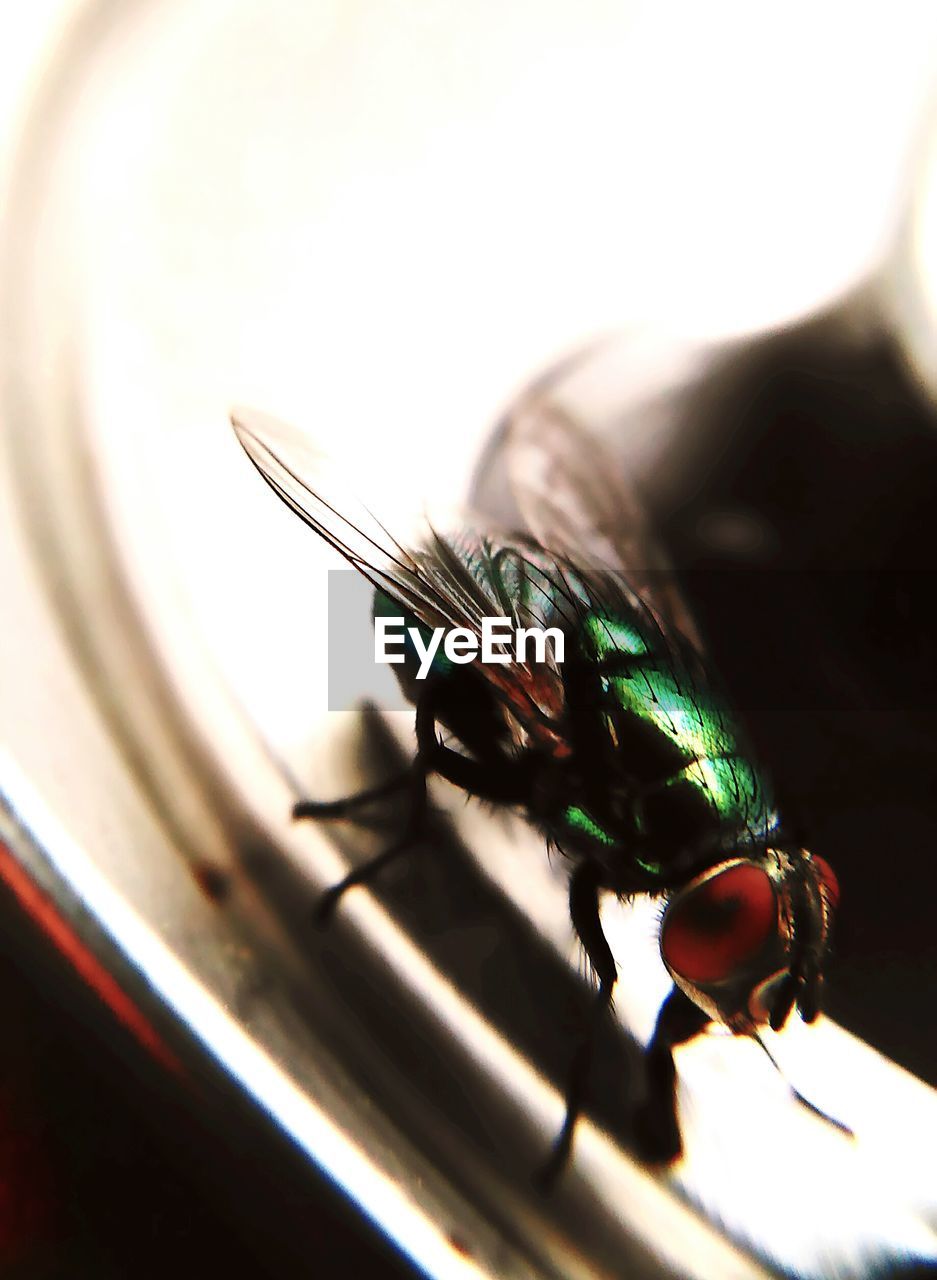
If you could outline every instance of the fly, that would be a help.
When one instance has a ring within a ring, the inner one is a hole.
[[[426,818],[426,778],[436,773],[478,798],[518,809],[569,862],[569,913],[598,983],[586,1032],[567,1071],[565,1119],[542,1175],[549,1184],[569,1159],[576,1123],[586,1096],[595,1029],[610,1007],[618,970],[599,918],[603,890],[626,899],[642,893],[663,898],[660,951],[673,984],[646,1049],[647,1095],[633,1117],[638,1152],[649,1161],[668,1162],[681,1154],[673,1050],[714,1022],[756,1039],[759,1027],[781,1028],[796,1007],[807,1022],[815,1021],[838,889],[831,867],[786,836],[769,787],[701,651],[695,632],[646,530],[640,509],[594,441],[561,415],[531,400],[509,425],[507,450],[514,494],[527,528],[522,534],[471,525],[446,535],[428,526],[420,542],[404,546],[362,504],[344,494],[324,463],[295,433],[263,415],[235,415],[237,437],[264,479],[285,503],[373,584],[375,618],[395,616],[422,632],[463,627],[480,641],[485,619],[506,617],[516,628],[560,629],[566,659],[457,665],[436,657],[427,678],[418,680],[415,653],[394,669],[405,694],[416,707],[417,754],[407,775],[336,802],[300,801],[295,818],[346,818],[377,797],[408,787],[413,801],[405,831],[375,859],[350,873],[325,895],[321,911],[327,916],[343,894],[412,847]]]

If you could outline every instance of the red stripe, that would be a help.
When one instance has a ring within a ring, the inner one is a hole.
[[[26,912],[119,1021],[155,1059],[168,1069],[180,1075],[184,1074],[184,1067],[139,1008],[102,964],[59,911],[52,899],[36,884],[10,850],[0,842],[0,875]]]

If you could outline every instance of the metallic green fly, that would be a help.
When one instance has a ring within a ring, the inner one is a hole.
[[[806,1021],[815,1020],[838,887],[830,866],[787,838],[769,788],[714,677],[637,506],[595,440],[555,412],[520,413],[507,433],[512,489],[526,528],[520,533],[465,525],[453,535],[428,526],[418,546],[399,543],[366,507],[342,493],[316,455],[288,429],[261,415],[236,415],[234,429],[253,463],[281,499],[374,585],[376,615],[398,615],[416,629],[463,628],[480,637],[484,618],[508,618],[516,628],[562,629],[565,660],[459,665],[437,658],[426,680],[418,680],[413,653],[396,669],[403,691],[416,707],[417,755],[407,776],[341,801],[297,804],[296,818],[341,818],[396,788],[410,788],[412,805],[406,831],[377,858],[349,875],[326,895],[323,910],[413,845],[427,814],[426,778],[435,772],[478,798],[518,809],[569,862],[569,914],[597,980],[594,1008],[567,1075],[565,1120],[543,1175],[549,1182],[566,1163],[587,1089],[595,1027],[610,1005],[618,970],[600,921],[599,893],[660,895],[665,902],[660,929],[660,953],[674,983],[646,1050],[647,1095],[634,1117],[635,1145],[647,1160],[670,1160],[680,1153],[673,1050],[715,1020],[739,1035],[756,1035],[759,1026],[782,1027],[796,1006]]]

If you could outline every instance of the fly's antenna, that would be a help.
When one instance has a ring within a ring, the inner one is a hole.
[[[750,1035],[763,1051],[775,1069],[788,1086],[795,1100],[815,1116],[829,1124],[843,1134],[851,1139],[855,1138],[855,1132],[847,1125],[823,1110],[813,1103],[791,1084],[778,1062],[758,1033],[756,1029],[752,1028]]]

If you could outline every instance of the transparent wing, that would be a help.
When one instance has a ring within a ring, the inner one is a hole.
[[[239,441],[267,484],[301,519],[379,589],[384,590],[428,626],[467,627],[480,633],[481,618],[490,615],[492,602],[460,563],[446,540],[428,528],[429,545],[426,549],[406,548],[350,489],[327,457],[315,449],[303,434],[272,417],[252,410],[238,409],[232,415],[232,424]]]
[[[427,523],[421,546],[405,546],[349,488],[326,456],[316,450],[304,435],[268,415],[240,408],[231,415],[237,438],[265,481],[288,507],[374,585],[428,627],[467,627],[482,643],[484,618],[510,617],[516,626],[527,625],[536,597],[548,575],[542,566],[528,560],[520,547],[509,548],[514,576],[507,590],[500,567],[504,558],[497,540],[486,536],[473,539],[445,537]],[[514,720],[512,729],[520,741],[535,737],[552,742],[557,740],[556,722],[562,702],[562,680],[554,664],[511,662],[504,664],[477,664],[478,671],[498,690]]]
[[[506,422],[506,456],[511,485],[519,509],[533,537],[550,552],[579,566],[583,571],[619,575],[628,589],[638,595],[663,629],[675,629],[698,649],[702,649],[696,625],[676,586],[672,565],[652,534],[644,507],[619,476],[620,468],[598,438],[578,424],[550,395],[549,387],[539,387],[519,402]]]

